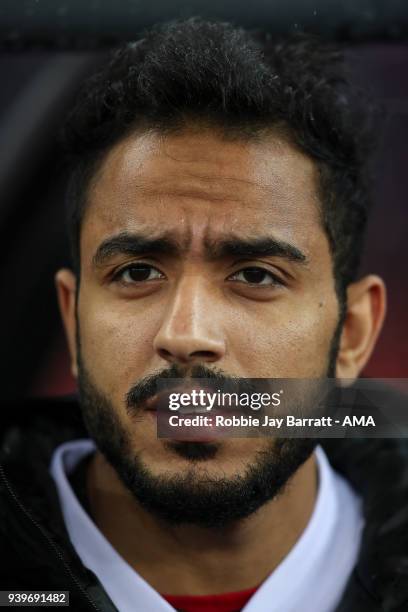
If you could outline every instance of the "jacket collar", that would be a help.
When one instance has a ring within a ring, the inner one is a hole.
[[[326,452],[333,467],[347,479],[362,498],[365,524],[358,563],[354,573],[353,579],[358,581],[363,589],[371,595],[373,602],[378,602],[380,610],[408,610],[408,439],[367,439],[357,438],[355,439],[330,439],[322,441],[322,445]]]
[[[359,439],[329,439],[320,441],[332,466],[348,480],[362,498],[365,524],[358,562],[337,612],[380,610],[399,611],[408,607],[408,439]],[[53,450],[65,441],[87,436],[76,396],[54,400],[37,400],[18,405],[4,413],[0,451],[0,459],[13,486],[24,501],[58,538],[60,543],[73,552],[69,545],[56,495],[55,486],[48,473],[48,468]]]

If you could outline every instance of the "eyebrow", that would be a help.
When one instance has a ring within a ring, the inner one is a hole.
[[[307,264],[308,260],[305,254],[292,244],[268,236],[251,239],[235,237],[225,240],[205,240],[205,248],[207,259],[212,260],[228,257],[250,258],[267,257],[278,257],[294,263]],[[97,267],[102,266],[116,255],[123,255],[138,256],[146,254],[175,256],[186,252],[187,247],[181,245],[179,241],[169,235],[164,235],[152,238],[142,234],[124,232],[106,239],[98,247],[93,257],[93,265]]]
[[[101,243],[97,249],[93,257],[93,263],[96,267],[101,266],[118,254],[134,256],[142,255],[148,252],[152,254],[175,255],[180,249],[177,242],[165,236],[154,238],[150,238],[144,235],[124,232],[115,236],[108,238]]]
[[[307,264],[308,260],[305,254],[292,244],[270,237],[260,237],[253,239],[245,239],[237,238],[206,245],[211,254],[211,258],[232,257],[252,258],[263,257],[277,257],[285,259],[289,261],[303,264]]]

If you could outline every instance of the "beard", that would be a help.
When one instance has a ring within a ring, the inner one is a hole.
[[[282,493],[294,474],[312,454],[318,442],[317,438],[276,438],[268,440],[261,450],[257,451],[242,473],[231,477],[210,475],[206,467],[206,462],[217,457],[222,442],[162,441],[167,450],[189,461],[189,467],[181,473],[170,475],[155,475],[132,447],[132,436],[122,423],[108,397],[93,383],[82,359],[78,336],[77,341],[78,369],[78,384],[83,417],[88,433],[134,499],[149,513],[171,525],[189,524],[214,529],[222,529],[248,517]],[[184,372],[174,365],[164,371],[140,381],[130,389],[126,397],[127,411],[135,417],[134,422],[137,428],[137,412],[142,401],[154,395],[158,378],[184,378]],[[339,324],[333,338],[328,359],[327,377],[334,377],[341,328]],[[215,378],[220,381],[233,380],[203,366],[195,366],[189,370],[189,378]]]

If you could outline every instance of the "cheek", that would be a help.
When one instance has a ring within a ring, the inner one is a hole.
[[[83,360],[95,383],[113,398],[119,395],[121,401],[124,395],[137,380],[151,372],[151,364],[153,357],[153,341],[155,336],[160,315],[157,309],[148,307],[138,308],[134,304],[126,303],[109,308],[109,301],[102,304],[94,305],[90,301],[79,310],[80,322],[81,349]]]
[[[241,314],[238,325],[229,332],[231,353],[239,356],[239,371],[247,372],[246,377],[285,378],[296,377],[303,378],[325,376],[327,367],[332,338],[337,324],[337,301],[334,299],[320,307],[319,302],[303,303],[298,307],[289,307],[287,303],[279,305],[275,303]]]

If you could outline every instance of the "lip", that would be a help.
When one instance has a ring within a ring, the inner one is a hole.
[[[157,413],[161,406],[164,408],[168,408],[169,404],[169,395],[175,393],[190,393],[194,390],[199,391],[214,392],[214,387],[209,384],[195,385],[191,385],[186,382],[186,384],[170,387],[151,397],[144,402],[144,411]],[[207,411],[199,407],[194,408],[190,406],[188,409],[188,413],[203,414]],[[179,413],[183,413],[182,409]]]
[[[168,427],[168,423],[165,419],[163,425],[165,429],[164,437],[167,437],[175,441],[182,442],[211,443],[218,441],[221,436],[217,428],[213,425],[208,424],[197,425],[193,427],[184,425],[173,429]],[[183,418],[190,419],[201,416],[206,416],[201,413],[193,412],[182,414]]]
[[[190,384],[188,380],[184,384],[173,386],[169,385],[169,388],[157,393],[144,402],[144,411],[149,415],[148,419],[154,419],[163,439],[169,439],[176,440],[181,442],[185,441],[201,443],[211,443],[218,442],[223,438],[230,437],[235,428],[218,427],[214,424],[200,425],[192,427],[187,426],[168,429],[169,403],[169,396],[173,393],[190,393],[194,390],[198,391],[213,392],[217,390],[217,387],[203,380],[203,384]],[[213,411],[209,411],[200,406],[189,406],[170,413],[181,416],[185,418],[191,418],[199,416],[207,416],[220,415],[226,417],[230,417],[232,413],[236,413],[234,408],[230,408],[215,406]]]

